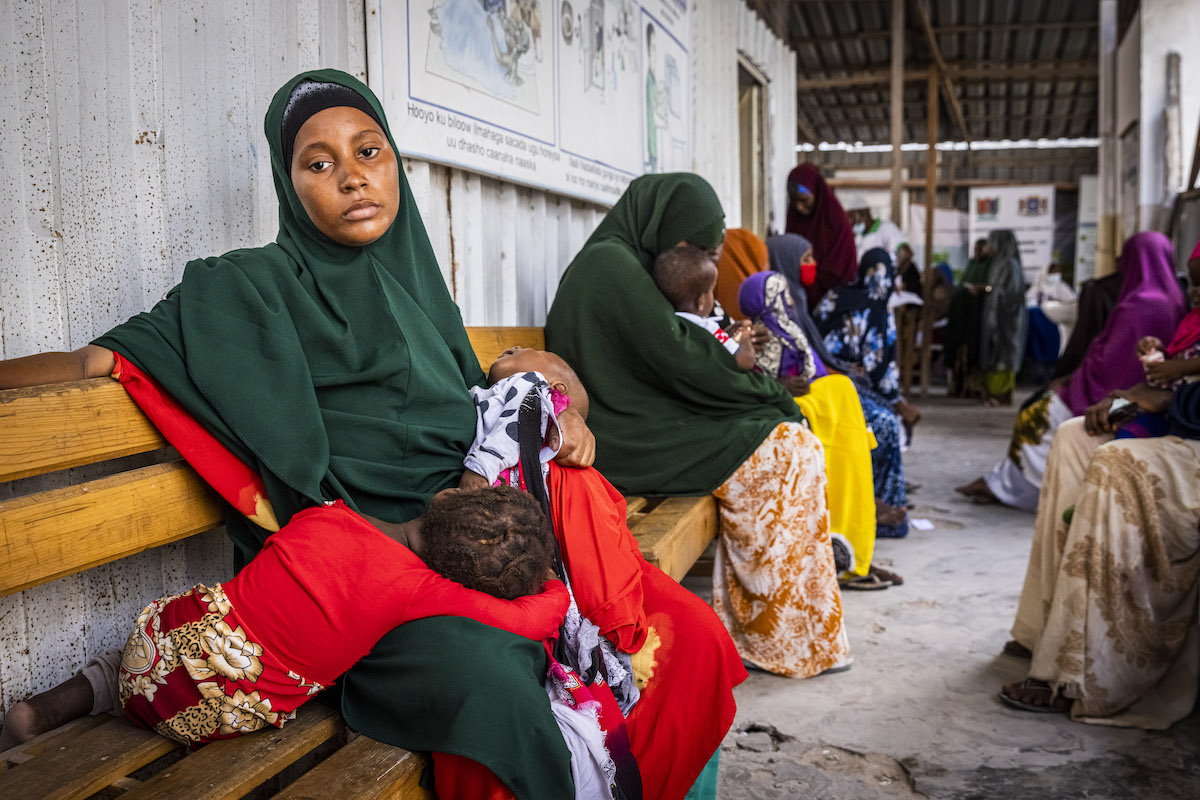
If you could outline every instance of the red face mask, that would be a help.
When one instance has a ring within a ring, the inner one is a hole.
[[[802,263],[800,266],[800,279],[802,284],[806,286],[812,285],[815,281],[817,270],[817,265],[814,261],[813,263]]]

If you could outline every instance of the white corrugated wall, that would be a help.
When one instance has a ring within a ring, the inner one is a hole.
[[[176,283],[187,259],[265,243],[276,234],[276,204],[261,119],[276,88],[302,68],[338,67],[366,79],[363,0],[225,0],[182,4],[160,0],[75,0],[71,2],[0,0],[0,180],[5,187],[0,210],[0,357],[10,358],[47,350],[72,349],[151,305]],[[561,272],[603,217],[603,207],[420,161],[406,160],[406,172],[448,284],[470,325],[541,325]],[[154,597],[229,574],[232,554],[221,533],[214,532],[0,599],[0,709],[66,678],[92,654],[122,644],[132,618]],[[768,100],[773,121],[771,199],[782,220],[782,176],[794,161],[794,58],[739,0],[694,0],[692,25],[695,156],[696,170],[714,182],[732,227],[740,221],[737,152],[736,52],[740,49],[772,79]]]

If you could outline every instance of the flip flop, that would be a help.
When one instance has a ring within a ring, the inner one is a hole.
[[[868,571],[868,575],[875,576],[880,580],[889,583],[894,586],[899,586],[904,583],[904,579],[897,573],[875,566],[871,566]]]
[[[866,591],[876,591],[886,589],[894,585],[889,581],[882,580],[879,576],[869,572],[866,576],[856,576],[852,578],[843,580],[839,580],[839,587],[845,590]]]
[[[1009,706],[1021,710],[1036,713],[1063,713],[1068,712],[1073,701],[1061,695],[1052,698],[1050,705],[1035,705],[1021,701],[1007,694],[1002,688],[998,693],[998,697]],[[1035,689],[1042,690],[1051,695],[1053,690],[1045,682],[1036,679],[1026,678],[1018,685],[1023,689]],[[1053,705],[1060,700],[1066,705]]]

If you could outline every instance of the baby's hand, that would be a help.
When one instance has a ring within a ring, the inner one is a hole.
[[[474,491],[479,489],[488,488],[489,485],[485,477],[469,469],[464,471],[459,484],[459,489],[465,491]]]
[[[751,341],[743,341],[735,355],[735,357],[738,367],[743,371],[748,371],[754,368],[756,359],[756,355],[754,347]]]
[[[1163,350],[1163,344],[1161,340],[1154,336],[1145,336],[1138,341],[1137,348],[1137,353],[1139,358],[1147,356],[1151,353]]]
[[[725,333],[736,342],[741,343],[750,330],[751,324],[748,320],[736,320],[725,329]]]

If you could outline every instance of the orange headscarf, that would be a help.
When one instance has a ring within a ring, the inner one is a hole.
[[[718,276],[715,294],[718,301],[732,319],[742,319],[746,316],[741,312],[738,302],[738,292],[742,282],[751,275],[769,269],[769,256],[767,247],[764,241],[749,230],[738,228],[726,229],[723,252],[717,264]]]

